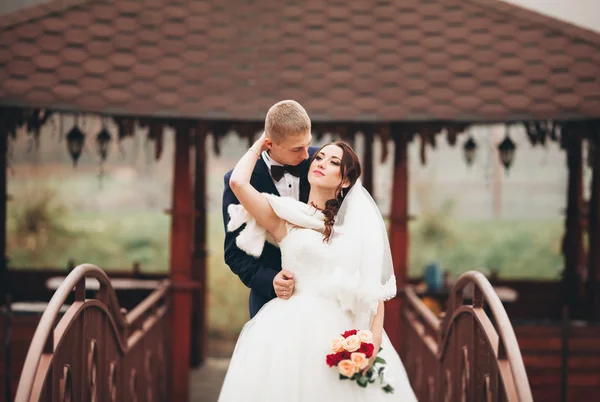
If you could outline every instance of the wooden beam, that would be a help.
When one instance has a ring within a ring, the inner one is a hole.
[[[386,303],[385,328],[396,350],[400,350],[401,340],[401,320],[402,300],[400,295],[407,280],[409,243],[408,218],[408,150],[409,135],[397,130],[392,129],[391,132],[395,142],[394,168],[393,179],[391,213],[391,222],[389,230],[389,236],[398,292],[398,296]]]
[[[206,203],[206,147],[207,127],[199,123],[195,131],[195,159],[194,190],[194,232],[192,266],[192,279],[201,286],[194,294],[192,325],[192,359],[191,363],[192,367],[197,367],[205,361],[207,341],[207,293],[208,289],[207,274],[206,231],[207,214]]]
[[[6,300],[6,295],[9,290],[7,273],[8,269],[7,264],[8,260],[6,255],[7,221],[7,161],[7,147],[9,131],[7,110],[0,108],[0,305],[4,304]]]
[[[192,188],[190,166],[190,127],[182,124],[176,126],[175,141],[175,153],[172,199],[170,246],[170,277],[173,285],[172,310],[171,355],[172,359],[171,376],[172,388],[170,401],[187,401],[189,396],[190,328],[190,322],[192,310],[191,256],[193,221]]]
[[[581,205],[583,186],[582,145],[582,139],[580,134],[574,125],[566,125],[564,129],[566,137],[566,148],[568,172],[566,228],[563,243],[563,251],[565,258],[565,271],[563,277],[563,305],[568,306],[569,316],[572,317],[577,316],[579,300],[581,249],[583,243],[582,239],[581,220]]]
[[[595,136],[591,136],[589,140],[594,142],[592,159],[593,163],[592,170],[593,168],[591,188],[591,196],[589,204],[588,227],[589,239],[587,277],[585,292],[585,296],[586,318],[590,320],[597,319],[596,315],[599,313],[595,310],[597,300],[595,295],[597,278],[600,273],[600,247],[597,246],[600,244],[600,154],[599,150],[600,144]]]
[[[364,141],[364,148],[362,170],[362,176],[363,186],[371,195],[374,199],[373,186],[373,171],[374,167],[373,160],[373,150],[374,134],[372,128],[366,127],[361,130],[363,135]]]
[[[492,168],[492,187],[491,191],[492,199],[492,215],[494,219],[500,219],[502,216],[502,208],[503,172],[505,172],[500,157],[498,147],[493,145],[491,151],[493,155],[491,160]],[[501,141],[504,135],[504,127],[500,126],[496,126],[495,128],[490,128],[488,134],[491,135],[494,144]]]

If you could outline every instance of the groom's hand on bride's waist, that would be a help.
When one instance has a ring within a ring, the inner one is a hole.
[[[284,269],[282,269],[275,277],[273,281],[273,286],[277,297],[284,299],[289,299],[293,293],[295,284],[294,277],[293,273]]]

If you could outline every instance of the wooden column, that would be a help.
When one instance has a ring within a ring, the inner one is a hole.
[[[8,200],[7,193],[7,147],[9,126],[8,117],[6,109],[0,108],[0,305],[4,304],[6,300],[6,295],[9,289],[8,284],[8,272],[6,250],[7,228],[7,204]]]
[[[500,219],[502,216],[502,202],[503,176],[504,169],[501,163],[498,147],[495,145],[497,141],[493,141],[492,150],[493,156],[491,161],[492,165],[492,215],[494,219]],[[488,132],[492,139],[501,141],[504,135],[504,127],[498,126],[499,127],[490,129],[491,133]]]
[[[364,150],[362,168],[362,180],[364,188],[374,197],[373,190],[373,167],[374,169],[373,160],[373,130],[369,128],[363,128],[362,130],[364,141]]]
[[[576,316],[579,297],[580,279],[579,273],[582,242],[581,217],[581,203],[583,186],[582,167],[582,142],[581,135],[575,130],[573,126],[565,126],[563,130],[563,135],[566,135],[566,148],[568,172],[567,205],[566,227],[565,234],[563,241],[563,251],[565,258],[565,269],[563,279],[563,305],[568,307],[570,317]]]
[[[190,166],[190,127],[182,124],[176,126],[175,143],[175,154],[172,199],[170,247],[170,277],[173,286],[172,307],[172,324],[171,343],[172,369],[171,373],[172,391],[170,401],[187,401],[189,396],[190,338],[190,320],[192,312],[192,294],[193,288],[191,280],[191,259],[193,219],[192,188]]]
[[[193,368],[202,364],[206,359],[207,331],[206,319],[207,313],[207,283],[206,222],[207,221],[206,200],[206,145],[207,127],[200,124],[195,129],[195,163],[194,186],[194,208],[195,212],[194,223],[194,232],[192,266],[192,279],[201,286],[194,293],[192,324],[192,345],[191,364]]]
[[[599,150],[600,144],[597,139],[593,134],[590,140],[594,143],[592,156],[593,164],[592,168],[593,170],[591,188],[591,196],[589,204],[588,232],[589,234],[589,248],[587,274],[587,279],[585,291],[585,296],[586,318],[590,320],[596,319],[597,312],[594,305],[598,302],[595,294],[596,290],[597,277],[600,273],[600,237],[600,154]]]
[[[386,303],[385,328],[396,350],[400,350],[401,338],[400,318],[402,306],[400,294],[407,280],[409,241],[408,218],[408,155],[407,151],[409,136],[392,127],[391,134],[395,141],[394,166],[391,211],[391,224],[389,230],[389,236],[398,292],[398,296]]]

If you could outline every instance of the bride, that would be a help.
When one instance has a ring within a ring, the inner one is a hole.
[[[264,134],[241,159],[233,170],[229,184],[241,205],[231,205],[228,210],[231,218],[227,231],[233,231],[246,224],[236,241],[239,248],[256,257],[260,256],[265,241],[279,245],[282,257],[282,267],[292,272],[296,281],[293,295],[288,299],[277,298],[264,305],[255,317],[245,325],[238,339],[218,401],[304,401],[309,402],[332,401],[416,401],[403,366],[383,328],[385,302],[396,295],[396,285],[385,225],[376,205],[359,180],[361,169],[357,154],[342,141],[326,145],[313,156],[308,175],[311,187],[308,205],[292,199],[259,193],[250,183],[251,174],[261,152],[266,149]],[[370,330],[373,335],[374,352],[363,373],[374,363],[377,355],[386,360],[385,381],[395,390],[392,394],[384,392],[378,380],[364,388],[351,381],[341,381],[338,369],[326,365],[326,355],[331,353],[332,340],[349,329]]]

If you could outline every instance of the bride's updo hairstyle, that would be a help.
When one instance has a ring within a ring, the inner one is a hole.
[[[344,142],[340,141],[336,141],[325,145],[314,154],[311,160],[311,164],[322,149],[327,146],[334,145],[342,149],[343,153],[340,167],[342,180],[336,189],[336,197],[327,201],[325,207],[322,211],[325,217],[324,243],[328,241],[331,235],[333,226],[335,222],[335,218],[344,198],[357,181],[361,174],[361,165],[358,157],[352,148]],[[349,185],[346,189],[341,185],[347,181]]]

